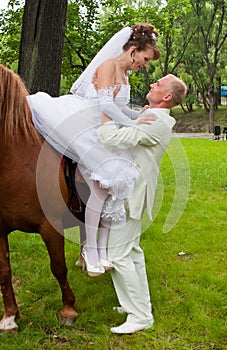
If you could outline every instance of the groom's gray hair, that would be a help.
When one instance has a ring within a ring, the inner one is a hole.
[[[173,107],[182,103],[182,101],[186,98],[187,92],[187,87],[185,83],[180,79],[174,75],[173,74],[169,74],[166,76],[171,77],[171,81],[169,83],[167,87],[166,85],[166,91],[172,94],[172,100],[171,107]]]

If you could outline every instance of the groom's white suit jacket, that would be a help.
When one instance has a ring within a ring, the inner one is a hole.
[[[151,113],[156,115],[157,119],[149,124],[143,124],[127,127],[117,128],[113,122],[107,122],[97,129],[98,134],[103,143],[108,147],[129,148],[135,164],[138,166],[141,171],[141,175],[135,184],[134,190],[128,202],[130,218],[140,220],[144,209],[146,206],[148,218],[152,219],[152,211],[160,164],[164,153],[170,141],[172,134],[172,129],[176,120],[169,115],[169,109],[159,108],[149,108],[144,112],[148,114]]]

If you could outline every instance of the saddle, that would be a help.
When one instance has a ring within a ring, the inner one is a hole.
[[[83,208],[82,202],[77,190],[76,185],[76,181],[75,176],[77,167],[77,163],[75,162],[71,159],[65,156],[63,156],[63,161],[65,178],[66,182],[69,192],[69,197],[68,206],[71,212],[77,217],[77,213],[81,213],[84,209]]]

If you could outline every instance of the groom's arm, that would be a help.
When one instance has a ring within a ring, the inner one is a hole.
[[[172,130],[171,126],[163,121],[161,118],[157,118],[155,121],[150,124],[145,124],[135,125],[131,127],[123,127],[118,129],[113,122],[107,122],[97,129],[97,132],[101,140],[105,145],[110,147],[113,146],[120,148],[129,148],[140,144],[146,146],[153,146],[159,143],[168,143],[171,136]]]

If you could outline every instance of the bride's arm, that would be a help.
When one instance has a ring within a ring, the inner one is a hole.
[[[137,119],[140,115],[140,111],[136,110],[134,110],[132,109],[127,106],[125,106],[122,110],[123,113],[131,119]]]
[[[118,107],[114,102],[114,99],[120,89],[120,85],[116,87],[116,73],[115,66],[114,62],[109,60],[103,63],[98,69],[94,79],[93,83],[98,95],[100,108],[102,112],[102,121],[103,123],[110,120],[114,121],[114,122],[124,126],[130,126],[135,124],[135,122],[125,115]]]
[[[110,60],[103,63],[98,69],[93,80],[93,83],[98,95],[99,99],[99,103],[102,114],[102,123],[104,123],[111,120],[123,126],[131,126],[137,124],[145,124],[149,122],[145,118],[141,119],[141,118],[138,119],[140,112],[129,109],[126,105],[122,112],[114,102],[114,99],[122,86],[118,84],[116,88],[116,75],[115,64]]]

